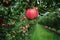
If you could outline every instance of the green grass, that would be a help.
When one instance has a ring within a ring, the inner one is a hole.
[[[50,31],[46,29],[41,25],[37,24],[35,27],[35,29],[33,33],[32,34],[31,40],[60,40],[60,36],[56,34],[55,33]]]

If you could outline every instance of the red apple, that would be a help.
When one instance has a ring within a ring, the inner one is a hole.
[[[0,25],[3,27],[7,25],[5,24]]]
[[[29,19],[33,19],[37,17],[38,17],[38,9],[34,8],[30,9],[32,8],[26,10],[26,17]]]

